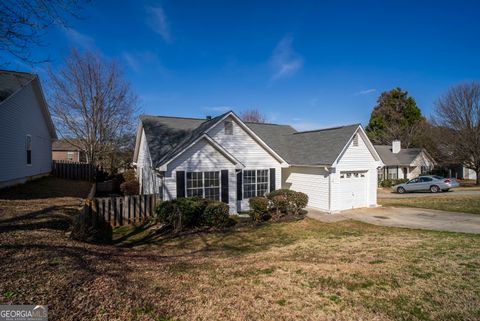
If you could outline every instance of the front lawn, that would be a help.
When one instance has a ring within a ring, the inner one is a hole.
[[[471,213],[476,214],[480,214],[480,196],[442,196],[437,197],[433,196],[424,197],[398,198],[378,199],[379,204],[387,206],[393,206],[414,207],[459,212]]]
[[[115,244],[102,246],[76,242],[64,235],[70,218],[79,206],[77,198],[52,198],[48,200],[4,200],[0,212],[0,304],[48,304],[51,320],[315,320],[480,320],[480,235],[387,228],[349,221],[328,224],[309,219],[292,222],[268,224],[256,227],[243,225],[226,232],[186,232],[180,235],[163,234],[153,226],[123,227],[115,230]]]

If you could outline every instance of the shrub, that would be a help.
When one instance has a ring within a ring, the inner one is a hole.
[[[308,202],[309,199],[307,194],[301,192],[297,192],[295,190],[292,194],[292,207],[295,215],[298,215],[302,209],[303,209],[307,206]]]
[[[208,201],[204,199],[193,197],[188,198],[180,198],[175,200],[162,202],[158,205],[156,210],[158,221],[164,224],[173,226],[174,230],[181,230],[185,228],[199,226],[203,224],[203,218],[205,210],[208,204]]]
[[[215,201],[210,201],[206,207],[203,214],[203,224],[209,226],[218,227],[222,227],[226,226],[229,222],[229,207],[226,203]]]
[[[71,238],[80,241],[91,243],[110,243],[112,240],[112,228],[110,224],[106,222],[102,219],[97,216],[91,215],[86,211],[82,211],[82,213],[78,215],[73,218],[73,223],[72,227]]]
[[[120,184],[120,188],[121,192],[125,195],[139,195],[139,184],[137,180],[130,180],[132,181],[127,181]]]
[[[134,170],[132,169],[127,169],[129,170],[125,170],[121,175],[123,179],[123,181],[127,182],[136,180],[136,175]]]
[[[276,212],[276,216],[280,216],[280,214],[284,213],[288,213],[289,209],[292,192],[291,190],[285,189],[279,189],[267,194],[267,198],[270,200],[272,207],[275,211]]]
[[[407,179],[386,179],[380,182],[380,184],[381,187],[389,188],[395,185],[407,182],[409,180]]]
[[[390,179],[386,179],[380,182],[380,184],[381,188],[382,187],[388,188],[394,185],[392,185],[392,180]]]
[[[249,201],[250,209],[249,214],[253,221],[256,222],[260,222],[268,212],[269,199],[262,197],[253,197],[249,199]]]

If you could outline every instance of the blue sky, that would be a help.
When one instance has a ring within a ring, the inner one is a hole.
[[[98,50],[104,57],[118,60],[139,98],[141,111],[148,114],[199,117],[216,114],[232,109],[237,112],[252,108],[259,109],[272,122],[291,124],[301,130],[359,122],[366,125],[379,93],[397,86],[409,91],[426,116],[431,114],[434,102],[451,85],[480,78],[480,20],[478,16],[480,5],[474,2],[454,1],[230,1],[95,1],[83,12],[84,20],[72,21],[70,29],[50,29],[45,40],[48,45],[34,50],[36,57],[50,56],[54,69],[73,46],[81,50]],[[9,67],[27,70],[32,69],[13,60]],[[35,68],[41,75],[46,64]]]

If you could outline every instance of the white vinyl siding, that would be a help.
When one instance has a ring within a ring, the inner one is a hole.
[[[0,187],[10,185],[16,183],[24,182],[27,178],[47,174],[51,171],[52,161],[52,139],[42,109],[38,96],[30,83],[12,96],[0,104],[0,162],[1,166],[0,171]],[[26,139],[26,135],[31,135],[31,164],[27,165]]]
[[[283,169],[282,176],[284,180],[281,188],[286,188],[304,193],[309,196],[308,207],[319,209],[324,211],[328,211],[328,200],[329,190],[328,181],[329,173],[324,168],[318,167],[303,167],[297,166]]]
[[[330,180],[331,184],[331,198],[330,211],[332,212],[350,209],[353,207],[360,207],[375,206],[377,199],[378,163],[366,145],[366,137],[360,132],[358,132],[358,146],[354,146],[352,141],[338,160],[335,172],[331,174]],[[354,181],[347,182],[347,179],[341,179],[342,172],[346,177],[349,172]],[[354,175],[358,172],[358,178]]]

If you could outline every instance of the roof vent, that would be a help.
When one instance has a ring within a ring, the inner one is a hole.
[[[208,115],[206,117],[207,120],[211,120],[212,118],[212,116]]]

